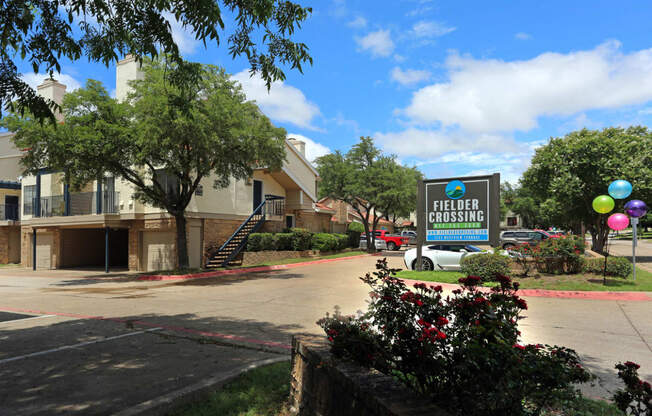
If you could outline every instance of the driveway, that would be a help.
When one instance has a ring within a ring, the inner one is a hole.
[[[367,287],[357,278],[374,268],[376,257],[364,257],[278,271],[184,281],[143,282],[134,280],[132,275],[92,273],[80,271],[33,272],[21,269],[1,269],[0,277],[3,296],[0,304],[0,353],[0,414],[111,414],[220,374],[225,374],[259,361],[279,357],[289,357],[289,345],[293,334],[302,332],[321,333],[314,321],[335,310],[347,314],[366,309]],[[652,380],[652,323],[649,317],[652,302],[627,302],[562,299],[529,298],[530,308],[522,326],[524,341],[565,345],[579,350],[587,365],[600,377],[600,384],[586,391],[593,396],[608,396],[617,384],[613,365],[619,361],[631,360],[641,363],[644,375]],[[391,266],[402,268],[402,258],[389,257]]]

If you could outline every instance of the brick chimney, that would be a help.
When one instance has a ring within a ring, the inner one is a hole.
[[[133,55],[129,54],[126,57],[118,62],[116,68],[116,97],[119,102],[125,100],[131,89],[127,82],[131,81],[144,79],[144,73]]]
[[[304,157],[306,156],[305,149],[305,142],[297,139],[291,138],[287,139]]]
[[[46,78],[41,84],[37,86],[37,93],[42,97],[50,100],[60,105],[62,104],[63,98],[66,91],[66,86],[54,79]],[[59,111],[54,111],[55,117],[59,122],[63,120],[63,114]]]

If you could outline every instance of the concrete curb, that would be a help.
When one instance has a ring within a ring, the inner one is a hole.
[[[194,384],[158,397],[150,400],[148,400],[114,414],[116,416],[157,415],[163,415],[168,413],[182,405],[201,399],[212,391],[221,387],[238,376],[248,371],[267,365],[285,361],[289,361],[289,357],[278,357],[257,361],[247,366],[232,370],[214,377],[208,378]]]
[[[564,298],[569,299],[603,300],[616,301],[650,301],[652,298],[645,292],[630,292],[586,291],[551,290],[537,289],[518,289],[518,295],[525,297]],[[408,285],[412,285],[416,283],[424,283],[428,285],[438,285],[450,290],[459,289],[461,286],[457,284],[447,283],[442,283],[431,281],[423,281],[407,279],[401,279]],[[489,292],[491,288],[485,287],[478,288],[484,292]]]
[[[308,265],[326,263],[337,261],[346,260],[370,256],[376,256],[379,254],[364,254],[352,256],[342,257],[328,259],[322,259],[303,262],[277,265],[233,269],[182,275],[146,275],[138,277],[137,280],[148,281],[182,280],[204,278],[246,273],[251,272],[261,272],[279,270],[283,270]]]

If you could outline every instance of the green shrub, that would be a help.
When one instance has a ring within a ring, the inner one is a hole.
[[[347,231],[351,231],[361,233],[365,232],[364,231],[364,227],[362,223],[356,222],[352,222],[348,225],[347,230]]]
[[[537,268],[539,272],[554,274],[574,274],[579,273],[582,269],[582,256],[585,251],[585,243],[582,237],[573,235],[556,238],[550,238],[542,242],[537,246],[531,246],[532,255],[534,256]]]
[[[494,281],[498,275],[506,275],[510,273],[510,261],[509,257],[496,253],[491,254],[478,254],[465,257],[461,262],[461,272],[470,276],[477,276],[481,277],[483,281]]]
[[[247,246],[246,250],[252,252],[254,252],[261,251],[261,242],[262,234],[260,233],[253,233],[249,235],[247,242]]]
[[[276,249],[279,250],[293,250],[293,234],[291,233],[277,233],[276,235],[275,233],[276,243]]]
[[[260,249],[261,251],[265,251],[276,250],[276,239],[274,234],[270,233],[260,233]]]
[[[337,245],[336,249],[338,250],[342,250],[346,249],[349,245],[349,236],[345,234],[333,234],[337,240]]]
[[[312,236],[312,249],[314,250],[327,251],[331,251],[336,249],[338,245],[338,240],[333,234],[325,233],[317,233]]]
[[[610,256],[607,259],[606,275],[624,278],[627,278],[632,271],[632,266],[627,258],[623,257]],[[583,272],[592,273],[598,275],[602,275],[604,271],[604,258],[593,258],[584,260]]]
[[[298,251],[310,250],[312,243],[312,233],[306,229],[298,228],[292,228],[291,232],[293,236],[292,239],[293,240],[292,244],[293,250]]]
[[[364,227],[361,223],[353,222],[348,225],[346,233],[348,237],[348,246],[352,248],[356,248],[359,246],[359,242],[361,234],[364,233]]]

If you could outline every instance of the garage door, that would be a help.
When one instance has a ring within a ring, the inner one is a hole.
[[[174,250],[175,240],[175,233],[171,232],[143,232],[143,247],[146,272],[147,271],[166,270],[173,269],[176,263]]]
[[[37,233],[36,252],[36,267],[39,269],[51,269],[51,253],[53,242],[53,237],[51,233]]]

